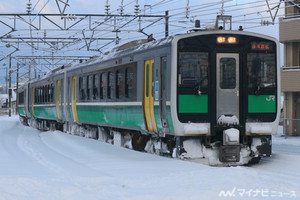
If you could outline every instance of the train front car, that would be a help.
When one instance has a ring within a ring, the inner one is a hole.
[[[177,137],[177,149],[178,155],[187,155],[190,148],[185,148],[185,141],[195,138],[199,138],[203,147],[198,157],[208,157],[211,164],[243,164],[260,160],[261,156],[271,156],[271,135],[277,133],[280,112],[279,73],[278,42],[271,37],[239,31],[219,31],[209,32],[203,31],[175,37],[172,43],[172,67],[177,66],[172,75],[172,90],[171,99],[176,101],[171,102],[174,132]]]

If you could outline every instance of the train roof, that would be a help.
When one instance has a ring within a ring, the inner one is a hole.
[[[83,67],[88,66],[107,61],[117,58],[127,56],[139,52],[145,51],[151,49],[159,48],[159,47],[171,45],[172,41],[176,42],[178,40],[182,38],[208,34],[234,34],[247,35],[265,38],[275,40],[277,39],[264,35],[251,32],[232,30],[234,31],[222,30],[203,30],[201,31],[197,31],[183,34],[179,34],[174,36],[170,36],[162,39],[149,41],[145,40],[135,40],[124,44],[116,45],[110,48],[104,52],[101,56],[92,58],[86,62],[80,63],[73,63],[66,65],[60,67],[50,71],[44,76],[40,78],[32,80],[28,83],[34,83],[34,82],[46,79],[62,73],[66,70],[69,71]]]

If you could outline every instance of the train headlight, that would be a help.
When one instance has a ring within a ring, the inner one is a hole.
[[[220,43],[225,43],[226,42],[226,38],[224,37],[219,36],[218,38],[217,36],[217,42]]]
[[[236,37],[228,37],[227,42],[231,44],[236,43],[237,42]]]

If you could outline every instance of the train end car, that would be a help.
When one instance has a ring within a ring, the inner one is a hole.
[[[214,155],[219,158],[218,163],[244,164],[257,161],[263,156],[271,156],[271,135],[276,134],[280,115],[279,43],[276,39],[266,36],[240,31],[228,31],[221,30],[209,32],[198,32],[175,37],[172,43],[172,66],[176,66],[172,72],[171,97],[172,116],[175,134],[180,138],[177,145],[180,149],[179,154],[185,151],[183,143],[186,138],[200,136],[202,146],[203,144],[207,151],[216,151]]]

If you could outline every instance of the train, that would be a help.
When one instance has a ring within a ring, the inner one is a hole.
[[[187,159],[198,158],[207,158],[210,164],[243,165],[251,163],[256,163],[263,157],[272,155],[272,135],[276,134],[280,116],[279,44],[277,40],[269,36],[238,30],[207,30],[205,31],[195,31],[168,37],[158,40],[136,40],[129,43],[111,48],[101,56],[76,64],[71,64],[54,69],[42,77],[23,84],[18,90],[17,107],[21,122],[41,130],[59,130],[72,134],[100,140],[140,151],[152,152],[169,156]]]

